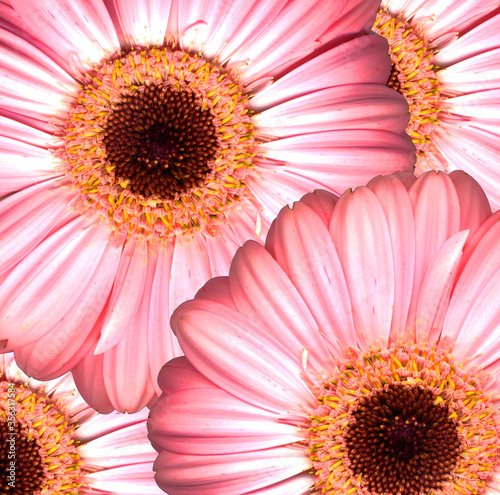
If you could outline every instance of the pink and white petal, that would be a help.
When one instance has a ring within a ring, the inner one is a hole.
[[[0,247],[0,274],[14,266],[36,247],[49,233],[56,223],[69,210],[68,205],[73,199],[75,195],[65,188],[61,186],[58,180],[48,180],[14,194],[0,201],[0,229],[2,240]]]
[[[81,288],[89,283],[105,251],[111,233],[108,226],[98,222],[94,224],[79,216],[46,239],[27,255],[22,262],[11,271],[0,287],[0,317],[2,332],[2,339],[9,339],[9,345],[16,347],[30,343],[44,335],[54,327],[63,314],[76,304],[81,294]],[[79,329],[72,329],[73,333]]]
[[[220,226],[221,232],[217,235],[213,236],[208,236],[205,238],[206,248],[210,262],[211,277],[227,276],[229,272],[229,269],[233,256],[240,244],[235,242],[233,239],[235,237],[233,233],[229,236],[225,233],[231,228],[231,220],[228,220],[228,225],[225,224]],[[255,231],[255,225],[253,225],[253,231],[246,231],[246,239],[251,238]],[[244,212],[237,212],[238,218],[236,218],[234,223],[238,223],[238,220],[245,215]]]
[[[437,38],[447,34],[455,34],[465,30],[472,25],[483,16],[494,10],[498,5],[497,0],[468,0],[457,3],[452,0],[445,0],[430,2],[427,0],[411,0],[404,14],[409,16],[415,13],[413,18],[414,22],[422,22],[424,28],[427,34],[431,38]]]
[[[332,331],[330,325],[323,327],[324,321],[315,321],[305,302],[287,275],[265,248],[256,242],[248,241],[235,255],[230,269],[229,282],[232,297],[239,312],[250,320],[257,323],[259,327],[267,330],[268,335],[280,342],[288,351],[297,364],[302,363],[303,349],[309,349],[308,361],[318,373],[331,366],[331,356],[320,332],[324,332],[331,336]],[[351,308],[345,293],[337,299],[342,299],[343,307]],[[298,270],[307,271],[312,261],[310,257],[302,266]],[[342,270],[337,266],[337,270],[330,272],[337,274]],[[287,332],[285,339],[283,332],[285,328]],[[335,254],[330,250],[327,254]],[[294,241],[299,240],[295,236]]]
[[[473,93],[454,97],[445,100],[444,105],[447,114],[443,116],[443,121],[451,126],[459,124],[468,126],[489,126],[487,125],[497,126],[500,121],[500,89],[497,88]]]
[[[474,56],[440,71],[438,74],[438,78],[442,86],[446,88],[446,92],[452,94],[466,94],[498,88],[500,85],[500,47],[496,49]]]
[[[86,476],[92,486],[92,492],[88,491],[82,492],[82,495],[164,495],[164,493],[156,484],[153,477],[151,467],[151,462],[144,462],[135,464],[115,467],[89,474]]]
[[[97,355],[108,350],[118,343],[129,327],[137,312],[144,294],[148,267],[148,255],[146,243],[136,241],[130,237],[124,245],[116,275],[111,297],[103,324],[100,339],[95,351]]]
[[[409,120],[408,106],[405,97],[385,86],[372,84],[350,84],[321,90],[286,102],[273,107],[252,118],[260,133],[280,138],[338,129],[369,129],[386,130],[394,132],[404,132]]]
[[[415,222],[415,238],[416,242],[415,259],[415,273],[413,287],[413,295],[408,313],[407,325],[408,337],[413,341],[415,334],[416,310],[421,292],[423,282],[430,266],[444,242],[460,231],[460,206],[456,190],[451,179],[444,173],[429,173],[420,177],[409,190],[409,194],[413,207]]]
[[[434,55],[434,59],[439,67],[447,67],[456,63],[496,48],[500,48],[500,40],[496,34],[500,31],[500,14],[482,22],[476,27],[445,46]]]
[[[470,230],[469,239],[476,231],[491,214],[491,209],[485,193],[474,178],[459,169],[449,174],[456,189],[460,204],[460,230]]]
[[[376,177],[366,185],[376,196],[384,211],[388,224],[394,261],[394,303],[390,337],[390,342],[396,342],[403,339],[407,316],[412,294],[415,265],[415,230],[412,206],[405,185],[398,176]]]
[[[139,2],[135,0],[113,0],[121,26],[125,36],[125,40],[133,46],[139,45],[139,46],[162,45],[164,41],[171,8],[171,0],[148,0],[148,2]]]
[[[307,194],[301,198],[301,202],[305,204],[315,211],[317,215],[321,218],[327,228],[329,227],[332,214],[339,197],[323,189],[319,189]]]
[[[367,34],[370,32],[376,17],[377,10],[380,4],[380,0],[349,0],[345,6],[341,14],[321,36],[319,40],[322,44],[333,40],[335,44],[349,40],[360,33]]]
[[[194,297],[196,293],[211,276],[210,259],[202,236],[197,236],[182,238],[178,235],[173,254],[171,269],[170,282],[169,305],[172,311],[181,303]]]
[[[390,70],[390,62],[387,42],[384,38],[374,35],[366,35],[350,41],[321,54],[291,71],[255,95],[251,101],[252,108],[257,112],[261,112],[276,105],[301,96],[326,88],[345,85],[347,81],[352,84],[359,84],[372,83],[384,85],[387,81]]]
[[[380,130],[369,130],[361,129],[349,130],[343,129],[304,135],[299,135],[274,141],[261,145],[265,158],[285,162],[288,170],[300,173],[315,180],[336,192],[342,192],[349,186],[353,187],[364,184],[375,175],[389,174],[398,170],[412,171],[414,160],[414,148],[408,136]],[[337,185],[340,179],[343,184]]]
[[[49,331],[34,342],[16,350],[16,360],[29,376],[37,376],[41,380],[51,380],[71,370],[88,352],[92,352],[99,338],[100,333],[99,329],[94,327],[105,305],[111,290],[120,258],[121,248],[116,242],[109,242],[91,278],[87,284],[82,283],[80,287],[81,293],[74,304],[61,312],[56,323]]]
[[[185,356],[181,356],[171,360],[164,365],[158,376],[158,384],[163,392],[168,395],[185,390],[194,389],[205,389],[213,387],[213,383],[198,372]],[[151,410],[155,410],[155,406],[152,406]],[[151,440],[154,442],[154,438]]]
[[[225,276],[218,277],[215,277],[209,280],[196,294],[195,299],[202,299],[219,303],[224,304],[229,307],[236,310],[229,283],[229,277]]]
[[[170,330],[170,318],[172,310],[169,304],[170,284],[170,276],[173,251],[172,246],[159,247],[155,272],[152,284],[150,302],[148,328],[149,364],[152,383],[158,396],[162,393],[157,383],[158,374],[165,363],[174,357],[183,354],[176,338]]]
[[[310,468],[311,462],[303,449],[279,447],[270,449],[235,454],[211,456],[179,455],[164,451],[158,456],[153,468],[156,472],[155,478],[160,488],[167,492],[174,492],[179,495],[190,495],[194,493],[201,495],[229,495],[240,494],[266,487],[275,483],[285,480]]]
[[[452,168],[459,168],[474,177],[485,192],[494,211],[500,207],[500,171],[496,165],[500,156],[500,145],[496,134],[474,127],[448,126],[442,129],[437,128],[433,133],[433,142]]]
[[[61,54],[68,60],[75,55],[82,61],[96,63],[107,54],[111,54],[118,49],[120,45],[111,19],[103,1],[99,0],[89,0],[85,2],[75,2],[67,0],[47,0],[40,2],[33,0],[11,0],[11,5],[20,15],[25,23],[38,39],[55,51]],[[58,22],[54,23],[55,18]]]
[[[294,476],[282,481],[248,493],[245,495],[306,495],[312,492],[314,479],[307,473],[303,473]]]
[[[292,282],[314,318],[320,333],[330,345],[328,349],[341,359],[343,350],[356,344],[356,335],[352,315],[352,308],[346,282],[335,246],[323,221],[310,207],[300,201],[295,203],[292,210],[286,207],[280,212],[266,241],[266,248],[276,260]],[[307,344],[310,357],[316,354],[317,344],[312,342]],[[271,319],[270,326],[272,327],[274,323]],[[273,328],[284,328],[280,325]],[[324,362],[327,367],[330,363]],[[268,277],[262,277],[263,281]]]
[[[50,147],[54,139],[52,135],[43,131],[20,122],[0,115],[0,136],[12,139],[41,148],[45,148]]]
[[[461,258],[464,245],[470,232],[466,230],[454,235],[443,244],[429,267],[423,282],[416,310],[416,322],[410,322],[416,333],[416,342],[432,346],[437,343],[448,308],[451,293]]]
[[[54,168],[53,159],[51,153],[46,149],[41,148],[12,139],[0,136],[0,197],[6,194],[18,191],[32,185],[52,178],[61,176],[63,174]]]
[[[89,444],[84,444],[79,447],[79,453],[85,460],[88,465],[97,466],[103,468],[110,468],[123,465],[131,465],[148,462],[152,463],[157,455],[147,440],[147,426],[146,422],[147,416],[143,415],[144,419],[136,424],[132,424],[128,426],[123,425],[119,430],[101,436],[93,440]],[[115,421],[118,421],[115,415]]]
[[[135,413],[144,407],[156,396],[156,392],[150,370],[148,328],[150,308],[151,292],[156,269],[157,259],[156,253],[147,252],[141,248],[138,252],[142,252],[144,266],[143,270],[146,272],[145,282],[139,298],[139,304],[136,312],[127,329],[121,333],[118,343],[104,353],[103,370],[106,390],[111,402],[117,411]]]
[[[79,392],[85,401],[94,409],[103,414],[107,414],[111,412],[115,409],[109,398],[105,385],[103,368],[104,354],[94,355],[92,347],[81,361],[72,369],[72,375]],[[98,331],[100,330],[103,318],[102,313],[95,326]]]
[[[366,350],[371,345],[387,343],[391,326],[395,289],[394,260],[388,223],[383,208],[373,192],[366,188],[359,188],[353,192],[348,190],[339,200],[332,215],[329,230],[338,253],[349,291],[358,346]]]
[[[322,44],[316,39],[329,28],[347,3],[347,0],[336,0],[334,9],[331,3],[318,0],[307,2],[293,0],[286,3],[273,20],[271,24],[261,31],[258,36],[239,50],[236,57],[231,57],[231,64],[242,64],[240,71],[246,82],[268,76],[275,76],[280,72],[290,67],[292,63],[308,55]],[[297,22],[300,18],[300,29],[297,29]]]
[[[196,299],[180,305],[172,315],[171,324],[188,359],[198,371],[223,389],[245,401],[267,410],[279,413],[291,412],[303,414],[303,407],[314,398],[301,377],[303,370],[295,355],[291,355],[285,346],[270,335],[267,330],[261,328],[238,312],[224,305],[202,299]]]
[[[254,198],[250,198],[248,201],[242,202],[241,206],[229,212],[226,223],[221,226],[221,236],[231,239],[236,247],[240,247],[245,242],[250,239],[263,243],[265,236],[274,217],[271,220],[269,214],[265,215],[261,206],[256,202]],[[231,258],[236,250],[236,249],[231,251]]]
[[[252,45],[262,34],[268,31],[284,5],[280,0],[272,0],[264,2],[257,0],[237,0],[230,2],[213,2],[205,5],[199,2],[188,2],[186,12],[182,8],[182,17],[189,16],[192,30],[187,30],[184,37],[186,42],[196,36],[196,45],[200,45],[203,54],[208,60],[217,56],[222,63],[229,61],[233,65],[232,57],[236,61],[243,58],[238,55],[241,50],[245,51],[248,45]],[[205,7],[209,5],[208,12],[202,17],[196,17],[196,10]],[[206,26],[196,25],[196,20],[208,17],[209,21]],[[202,46],[202,39],[199,35],[207,37],[207,41]]]
[[[461,354],[459,358],[464,359],[468,356],[473,356],[478,346],[483,344],[477,340],[479,335],[485,335],[485,329],[491,330],[491,322],[498,318],[498,295],[493,291],[499,278],[500,256],[500,226],[499,215],[494,216],[495,221],[486,232],[477,232],[476,237],[481,233],[482,237],[467,260],[453,291],[443,329],[442,340],[455,347],[454,352]],[[487,294],[488,298],[484,307],[482,298]],[[484,312],[483,316],[479,312],[479,308]],[[456,342],[463,344],[457,347]],[[490,310],[488,305],[492,305]]]
[[[197,455],[218,455],[252,451],[284,445],[302,441],[305,437],[298,427],[278,422],[275,414],[246,403],[212,384],[210,388],[185,390],[172,394],[161,396],[151,411],[148,427],[157,450],[167,450],[178,454]]]

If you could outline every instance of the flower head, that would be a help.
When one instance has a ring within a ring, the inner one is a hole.
[[[385,39],[368,33],[376,13],[377,1],[345,0],[322,2],[240,0],[218,3],[195,0],[178,2],[124,1],[17,0],[0,6],[1,73],[9,83],[1,87],[0,141],[2,157],[0,195],[10,195],[0,203],[0,226],[4,240],[0,248],[0,339],[5,352],[13,350],[22,369],[38,379],[51,379],[72,369],[79,389],[89,403],[102,412],[139,410],[161,393],[155,381],[162,364],[182,351],[168,329],[172,310],[212,276],[226,275],[234,252],[246,239],[260,239],[281,207],[320,186],[337,191],[366,182],[372,175],[411,169],[415,160],[411,142],[404,133],[408,118],[405,99],[384,86],[391,67]]]
[[[398,495],[481,494],[498,487],[500,420],[499,410],[500,391],[496,378],[500,361],[498,304],[500,263],[500,214],[492,215],[486,196],[476,182],[463,172],[443,173],[428,172],[417,179],[409,173],[375,178],[367,186],[345,192],[341,197],[319,190],[305,196],[291,208],[284,207],[271,227],[264,247],[250,240],[237,251],[228,276],[211,279],[194,297],[175,310],[171,324],[186,355],[164,365],[158,380],[164,393],[152,409],[148,426],[151,441],[159,453],[155,466],[157,484],[171,495],[191,493],[320,494]]]
[[[27,377],[16,365],[12,354],[0,355],[0,431],[2,440],[0,448],[0,490],[3,495],[66,495],[157,494],[161,493],[154,481],[151,470],[154,452],[146,438],[146,414],[100,416],[86,404],[78,393],[70,374],[49,382],[39,382]]]
[[[500,207],[498,163],[500,152],[496,143],[499,132],[498,126],[497,105],[500,89],[500,73],[497,68],[500,60],[500,42],[496,34],[500,28],[500,12],[496,1],[477,2],[473,0],[467,0],[452,8],[448,2],[442,0],[420,1],[384,0],[375,21],[374,31],[389,40],[392,63],[392,72],[388,84],[406,97],[410,107],[411,117],[407,130],[417,149],[417,176],[428,169],[443,170],[463,169],[477,179],[487,194],[493,206]]]

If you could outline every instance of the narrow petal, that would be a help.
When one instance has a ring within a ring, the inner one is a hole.
[[[100,339],[95,352],[99,354],[108,350],[117,344],[130,325],[138,309],[144,293],[148,261],[147,246],[144,242],[136,242],[130,238],[123,248],[107,313],[104,321]]]
[[[71,370],[89,351],[93,351],[101,330],[94,327],[111,291],[121,254],[121,246],[114,242],[109,242],[95,270],[87,284],[82,280],[80,287],[81,293],[74,303],[66,309],[61,311],[54,326],[45,334],[32,343],[16,350],[16,360],[29,376],[37,376],[41,380],[49,380],[57,377]]]
[[[409,193],[414,212],[415,224],[416,255],[415,274],[413,288],[413,295],[409,310],[407,325],[410,339],[414,338],[416,315],[416,310],[421,291],[423,281],[430,265],[444,242],[459,231],[460,225],[460,207],[458,197],[452,181],[445,173],[428,173],[418,179],[410,189]]]
[[[282,481],[248,493],[248,495],[306,495],[312,492],[314,488],[313,485],[313,479],[310,474],[306,473],[299,474]]]
[[[344,85],[347,80],[352,84],[365,83],[372,83],[385,84],[390,70],[390,60],[387,54],[387,42],[383,37],[370,35],[360,37],[319,55],[313,59],[301,65],[258,93],[252,100],[252,108],[259,112],[278,104],[326,88]]]
[[[2,240],[0,247],[0,274],[14,266],[36,247],[54,227],[58,219],[64,216],[68,209],[68,205],[72,200],[74,195],[64,188],[56,180],[49,180],[28,188],[5,199],[0,202],[0,229]]]
[[[85,2],[73,2],[65,0],[48,0],[41,2],[34,0],[12,0],[11,4],[22,17],[29,29],[33,33],[48,46],[69,60],[74,53],[82,60],[97,62],[107,53],[112,53],[120,47],[112,21],[102,0],[89,0]],[[58,19],[57,28],[54,23],[54,19]]]
[[[416,336],[417,342],[433,346],[439,338],[448,308],[451,292],[461,258],[463,247],[469,234],[467,230],[454,235],[442,245],[428,269],[423,282],[416,311],[416,321],[413,325],[416,329]]]
[[[44,335],[54,327],[63,314],[76,303],[81,294],[82,286],[89,284],[106,248],[110,233],[108,226],[100,224],[91,224],[81,217],[74,220],[53,234],[28,254],[21,264],[17,265],[11,272],[0,288],[2,338],[11,339],[10,345],[19,346],[32,342]]]
[[[277,422],[276,415],[245,402],[211,384],[210,387],[202,389],[190,389],[167,395],[162,395],[151,411],[148,427],[156,449],[168,450],[179,454],[204,455],[218,455],[252,451],[289,444],[303,440],[303,436],[298,427]],[[204,400],[199,400],[201,394]]]
[[[409,116],[407,102],[400,94],[385,86],[372,84],[350,84],[317,91],[270,108],[254,117],[254,121],[261,133],[281,138],[295,135],[339,129],[370,129],[385,130],[402,133],[408,124]]]
[[[161,249],[160,247],[151,289],[151,295],[149,311],[148,331],[149,363],[152,382],[158,396],[162,393],[157,383],[158,374],[165,363],[174,357],[182,354],[182,352],[176,338],[170,330],[170,318],[172,309],[169,303],[170,285],[170,278],[173,250],[170,246]]]
[[[282,447],[236,454],[211,456],[179,455],[164,451],[158,457],[153,468],[157,472],[156,479],[159,486],[166,492],[173,491],[180,495],[190,495],[194,493],[202,495],[217,494],[224,495],[243,494],[287,479],[310,468],[311,462],[303,449],[297,449]]]
[[[292,210],[284,208],[276,220],[271,234],[267,237],[266,248],[276,260],[294,285],[313,316],[320,332],[330,344],[330,349],[336,349],[340,358],[344,349],[356,345],[356,338],[348,289],[338,255],[327,228],[319,216],[301,201],[295,203]],[[310,342],[309,347],[309,356],[317,354],[317,344]],[[283,327],[270,320],[270,326],[279,329]],[[269,290],[275,295],[274,287],[269,285]],[[263,300],[256,296],[255,301]],[[267,275],[261,279],[267,281]]]
[[[395,175],[387,177],[378,177],[369,182],[367,187],[373,191],[383,208],[388,224],[394,261],[394,278],[395,282],[394,291],[394,303],[390,337],[391,341],[402,340],[412,294],[415,265],[415,227],[412,206],[404,183]]]
[[[114,4],[126,39],[132,46],[141,45],[160,45],[164,42],[171,6],[171,0],[151,0],[147,2],[139,2],[132,0],[114,0]]]
[[[317,371],[325,369],[332,360],[325,343],[320,335],[320,331],[331,333],[330,328],[321,326],[323,322],[315,321],[300,294],[282,269],[265,248],[254,242],[249,241],[237,252],[231,265],[229,280],[231,293],[236,307],[240,313],[250,320],[258,323],[261,328],[266,329],[268,334],[279,341],[283,334],[283,329],[287,329],[287,337],[283,343],[298,364],[302,361],[303,349],[310,349],[309,356],[310,361]],[[305,265],[294,267],[300,271],[306,271],[311,262],[311,258],[303,260]],[[350,305],[345,293],[338,299],[343,299],[344,307]]]
[[[146,273],[143,289],[140,295],[138,308],[127,329],[121,333],[118,343],[104,354],[103,369],[104,379],[107,393],[114,408],[121,412],[135,413],[146,406],[156,394],[149,366],[148,332],[149,312],[152,286],[156,269],[157,259],[155,254],[149,253],[140,249]]]
[[[262,329],[236,311],[211,301],[197,299],[183,304],[173,313],[171,323],[183,350],[190,361],[202,374],[228,392],[254,405],[276,412],[292,411],[300,414],[304,413],[299,403],[304,404],[313,397],[301,378],[302,369],[295,356],[291,356],[287,349]]]
[[[361,348],[367,349],[369,345],[382,344],[388,341],[391,326],[395,288],[395,280],[394,261],[388,224],[383,208],[373,192],[366,188],[359,188],[353,192],[349,190],[340,198],[333,213],[329,229],[340,259],[349,291],[357,340]]]
[[[63,175],[54,168],[53,159],[50,151],[25,143],[12,139],[0,136],[0,197],[6,194],[18,191],[34,184],[53,178]]]

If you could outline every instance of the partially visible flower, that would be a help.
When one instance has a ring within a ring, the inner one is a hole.
[[[247,239],[260,239],[281,207],[320,186],[339,191],[367,182],[373,175],[413,169],[415,159],[411,140],[403,133],[409,119],[405,99],[384,86],[391,68],[385,39],[369,33],[375,17],[377,0],[293,0],[171,1],[140,0],[11,0],[14,9],[0,3],[0,116],[0,196],[11,194],[0,203],[0,344],[15,352],[18,365],[30,375],[46,381],[72,369],[79,389],[91,406],[102,412],[139,410],[161,393],[155,381],[163,363],[182,352],[168,326],[172,310],[191,296],[212,276],[226,275],[234,252]]]
[[[0,355],[0,494],[12,495],[145,495],[162,493],[154,482],[152,467],[155,453],[147,439],[146,423],[147,410],[131,415],[114,414],[102,416],[88,406],[78,393],[70,374],[48,382],[40,382],[28,377],[17,367],[12,354]]]
[[[172,495],[238,494],[471,495],[496,492],[500,487],[498,467],[500,431],[500,386],[497,379],[500,361],[500,211],[493,215],[479,185],[464,172],[442,173],[428,172],[417,179],[409,173],[375,178],[367,186],[345,192],[340,198],[322,190],[305,196],[290,209],[285,207],[272,225],[264,247],[250,240],[236,254],[228,277],[215,278],[173,313],[172,326],[187,357],[173,359],[162,370],[158,381],[164,393],[152,409],[148,426],[151,441],[160,454],[154,465],[158,485]]]
[[[417,176],[428,169],[447,170],[462,169],[474,176],[485,191],[494,207],[500,207],[500,171],[498,165],[500,158],[500,56],[500,2],[496,0],[483,1],[465,0],[452,4],[446,0],[384,0],[374,25],[374,31],[388,38],[393,65],[391,77],[388,84],[406,97],[410,106],[411,118],[407,131],[412,138],[417,150]]]

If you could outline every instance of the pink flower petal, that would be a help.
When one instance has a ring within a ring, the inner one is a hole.
[[[2,200],[0,204],[0,229],[2,240],[0,247],[0,274],[14,266],[38,245],[54,227],[57,222],[68,210],[68,205],[75,196],[62,187],[58,181],[49,180],[40,184],[33,186]],[[70,221],[72,217],[68,217],[65,221]]]
[[[121,26],[125,35],[125,39],[133,46],[138,45],[161,45],[164,41],[171,8],[171,0],[149,0],[146,2],[141,2],[134,0],[113,0]]]
[[[55,170],[51,153],[47,150],[11,139],[0,136],[0,197],[7,194],[18,191],[34,184],[62,175],[60,171]]]
[[[213,384],[203,389],[189,389],[162,396],[151,410],[148,426],[150,435],[157,450],[162,449],[180,454],[203,455],[220,455],[264,449],[301,441],[303,436],[298,427],[277,422],[275,414],[249,404],[218,388]],[[202,395],[203,401],[199,400]]]
[[[137,312],[144,294],[148,264],[147,246],[145,243],[129,239],[125,245],[121,255],[113,289],[101,333],[101,337],[95,351],[97,355],[108,350],[118,343],[127,330]]]
[[[447,67],[461,61],[496,48],[500,48],[500,39],[495,35],[500,29],[500,15],[495,16],[486,20],[470,31],[459,37],[451,43],[445,46],[436,53],[434,58],[440,67]],[[453,30],[458,31],[456,25],[453,25]]]
[[[485,193],[476,181],[469,175],[461,171],[454,171],[449,176],[452,180],[455,188],[457,192],[460,204],[460,230],[468,229],[470,232],[469,239],[476,231],[491,214],[491,209]]]
[[[231,265],[229,283],[235,305],[240,313],[250,320],[259,324],[260,328],[267,330],[267,335],[280,341],[283,329],[287,329],[288,338],[281,343],[297,363],[301,363],[303,349],[310,349],[309,360],[314,368],[319,372],[331,363],[331,357],[320,334],[322,332],[333,333],[330,325],[324,328],[321,321],[315,320],[298,291],[282,269],[265,248],[254,242],[249,241],[237,252]],[[349,302],[345,292],[340,285],[337,300],[342,300],[342,307],[349,307]],[[306,271],[311,258],[300,267],[293,268],[299,271]],[[323,256],[334,255],[334,250],[324,246],[327,251]],[[341,269],[337,266],[329,273],[338,274]]]
[[[89,0],[85,2],[76,2],[65,0],[47,0],[40,2],[33,0],[12,0],[11,3],[14,8],[22,17],[25,23],[36,36],[48,46],[68,59],[74,54],[78,55],[81,60],[89,60],[97,63],[106,53],[112,53],[120,47],[114,27],[107,10],[102,0]],[[57,24],[54,23],[54,18],[58,20]]]
[[[266,242],[266,248],[291,280],[313,316],[321,336],[325,338],[330,345],[330,350],[336,349],[337,357],[341,358],[343,349],[357,345],[352,315],[352,309],[347,286],[339,258],[326,226],[314,211],[300,201],[295,204],[292,210],[285,207],[276,220]],[[279,297],[275,286],[270,279],[269,270],[273,265],[264,259],[261,268],[255,267],[255,273],[264,273],[260,277],[266,289],[266,294],[252,294],[248,288],[248,277],[244,277],[246,294],[250,301],[261,301]],[[282,322],[275,321],[264,314],[263,321],[269,328],[269,332],[279,337],[282,328],[291,328],[282,316]],[[307,345],[310,357],[316,356],[318,348],[323,347],[323,342],[311,340]],[[299,319],[294,317],[287,304],[280,302],[280,306],[300,327],[304,326]],[[241,265],[247,269],[248,265],[255,263],[255,257],[250,253],[247,259],[241,259]],[[320,371],[328,369],[332,362],[323,362],[324,366]],[[313,334],[316,339],[317,332],[315,328]],[[287,340],[291,340],[291,334]]]
[[[41,148],[45,148],[50,146],[54,139],[52,135],[20,122],[6,117],[0,116],[0,136],[6,137],[12,139]]]
[[[228,392],[250,403],[275,412],[303,412],[299,404],[304,404],[313,397],[301,378],[302,369],[296,356],[291,356],[288,350],[265,331],[236,311],[217,303],[200,299],[196,299],[181,305],[172,315],[171,324],[188,359],[201,373]],[[302,349],[297,349],[297,354],[301,355]]]
[[[388,225],[394,262],[394,302],[390,337],[391,341],[400,341],[404,333],[405,326],[412,294],[415,265],[415,229],[412,206],[404,183],[396,175],[387,177],[378,177],[369,182],[367,187],[374,192],[384,211]]]
[[[313,488],[313,478],[307,473],[305,473],[296,475],[285,480],[263,488],[248,493],[247,495],[306,495],[310,493]]]
[[[71,370],[88,352],[92,352],[99,337],[100,328],[94,328],[107,300],[113,284],[121,253],[121,246],[109,241],[90,279],[86,284],[83,280],[80,286],[81,294],[73,304],[59,313],[56,323],[47,333],[41,336],[34,342],[16,350],[16,359],[26,373],[41,380],[48,380],[53,379]]]
[[[270,108],[253,118],[261,133],[277,137],[288,137],[299,134],[307,134],[338,129],[369,129],[386,130],[403,133],[408,123],[409,117],[406,100],[398,93],[385,86],[372,84],[351,84],[321,90],[286,102]]]
[[[416,341],[431,346],[435,345],[440,336],[442,326],[448,310],[451,291],[461,259],[463,247],[470,232],[466,230],[454,235],[442,245],[428,269],[423,282],[416,310],[416,321],[410,325],[416,329]]]
[[[306,194],[301,198],[301,202],[314,210],[324,223],[326,227],[329,227],[332,214],[339,197],[324,190],[315,190],[314,192]]]
[[[301,65],[276,81],[270,86],[259,92],[252,100],[252,108],[259,112],[278,104],[325,88],[344,85],[348,80],[350,84],[367,83],[374,83],[385,84],[390,67],[390,61],[387,55],[387,41],[382,37],[370,35],[357,38],[319,55],[313,59]]]
[[[49,237],[24,258],[23,262],[15,267],[0,287],[0,296],[2,339],[10,339],[9,344],[17,347],[34,341],[47,333],[56,325],[62,314],[66,313],[67,309],[75,305],[81,296],[82,290],[90,281],[103,255],[111,232],[104,224],[91,224],[81,217],[72,221]],[[74,327],[70,332],[76,332]]]
[[[341,0],[337,3],[338,10],[332,10],[331,5],[321,0],[314,0],[308,3],[295,1],[282,4],[274,11],[278,14],[273,16],[272,23],[265,27],[263,26],[254,38],[241,45],[236,55],[231,58],[231,64],[238,64],[245,80],[254,80],[264,76],[276,76],[279,70],[283,70],[291,65],[295,61],[307,55],[320,45],[316,38],[327,29],[333,23],[347,1]],[[248,16],[255,25],[270,15],[261,14],[258,18],[255,14]],[[300,29],[297,29],[297,19],[301,20]]]
[[[164,364],[175,356],[181,355],[182,352],[176,338],[170,330],[170,318],[172,310],[169,304],[170,284],[170,277],[173,249],[159,249],[156,267],[151,289],[148,328],[149,364],[152,382],[157,395],[161,395],[161,391],[157,383],[158,374]]]
[[[121,412],[135,412],[139,410],[156,396],[156,392],[151,375],[149,363],[148,329],[151,292],[157,261],[156,256],[151,254],[147,255],[145,250],[141,248],[134,251],[134,258],[136,252],[140,252],[144,263],[145,278],[136,313],[125,330],[121,334],[120,338],[116,345],[104,353],[103,368],[104,379],[107,393],[114,408]]]
[[[422,284],[429,267],[444,242],[459,231],[460,225],[460,206],[457,194],[452,181],[445,173],[429,173],[420,177],[409,190],[409,194],[413,206],[415,222],[416,255],[415,272],[413,288],[413,294],[408,315],[407,326],[409,332],[408,337],[410,341],[414,338],[417,305],[421,292]]]
[[[500,260],[500,245],[499,241],[500,229],[499,215],[496,215],[496,220],[483,235],[467,262],[454,289],[444,324],[442,335],[442,339],[454,346],[454,355],[456,359],[461,360],[468,358],[477,359],[483,366],[489,363],[492,351],[496,355],[498,351],[498,345],[492,346],[490,351],[486,351],[493,341],[498,340],[498,329],[500,323],[498,309],[498,299],[500,292],[498,288]]]
[[[173,491],[179,495],[191,495],[195,493],[201,495],[207,495],[216,493],[220,495],[228,495],[241,494],[285,480],[308,469],[311,464],[303,449],[297,449],[282,447],[236,454],[209,456],[179,455],[164,451],[158,456],[153,469],[157,472],[156,479],[159,486],[166,492]]]
[[[394,259],[388,223],[383,208],[373,192],[366,188],[360,188],[352,192],[348,191],[339,200],[333,213],[329,229],[340,259],[349,291],[358,345],[365,350],[370,345],[387,343],[391,324],[395,291]]]
[[[104,382],[103,363],[104,354],[94,355],[92,348],[77,365],[71,371],[79,392],[87,403],[92,405],[94,409],[103,414],[107,414],[111,412],[115,409],[109,398]],[[95,327],[99,329],[102,322],[102,315]]]

